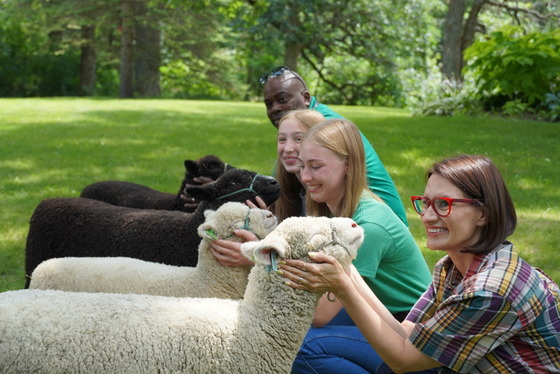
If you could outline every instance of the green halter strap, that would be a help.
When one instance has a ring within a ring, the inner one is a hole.
[[[336,233],[336,228],[331,223],[332,237],[331,241],[323,243],[314,249],[314,251],[319,251],[328,246],[333,245],[339,245],[342,247],[350,254],[350,252],[348,248],[338,240]],[[275,251],[270,251],[270,258],[271,264],[265,266],[265,270],[270,273],[273,269],[274,271],[278,270],[277,265],[278,262]]]
[[[331,223],[332,237],[331,241],[322,244],[315,248],[314,251],[319,251],[326,247],[330,245],[338,245],[342,247],[350,254],[350,252],[348,248],[342,243],[337,239],[336,230],[336,228],[332,225],[332,221]]]
[[[254,232],[250,226],[250,215],[251,209],[248,207],[247,213],[244,220],[244,225],[239,229],[242,229],[250,231],[254,233]],[[216,234],[214,230],[210,229],[205,230],[205,231],[208,236],[208,240],[213,240],[220,239]],[[234,234],[232,234],[227,237],[221,239],[226,239],[230,237],[234,236]],[[257,237],[259,236],[255,234]]]
[[[221,200],[227,197],[239,194],[240,193],[246,191],[252,192],[258,195],[258,194],[253,188],[254,183],[259,174],[256,174],[253,178],[249,187],[248,188],[244,188],[221,196],[217,198],[217,200]]]

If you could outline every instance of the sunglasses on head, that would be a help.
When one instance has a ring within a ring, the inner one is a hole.
[[[280,66],[273,69],[269,72],[262,75],[259,79],[259,85],[264,86],[269,79],[278,77],[282,76],[285,72],[290,72],[297,79],[302,83],[305,88],[305,84],[293,70],[286,66]]]

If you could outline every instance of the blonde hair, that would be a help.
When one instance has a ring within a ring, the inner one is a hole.
[[[293,216],[301,216],[303,206],[300,194],[302,189],[302,185],[296,175],[292,173],[288,173],[282,163],[277,160],[275,170],[275,177],[278,181],[281,187],[281,193],[279,198],[271,208],[274,213],[280,222],[286,218]],[[308,109],[301,109],[288,112],[280,119],[278,129],[284,120],[293,119],[298,120],[304,131],[306,131],[325,120],[324,116],[320,113],[314,110]]]
[[[370,193],[377,198],[369,189],[367,185],[366,173],[365,154],[363,143],[359,130],[351,121],[344,119],[329,119],[314,127],[307,132],[304,137],[302,143],[312,142],[319,146],[330,150],[336,154],[339,158],[347,160],[348,171],[346,176],[344,196],[341,201],[341,217],[352,217],[358,205],[360,198],[365,191]],[[320,203],[313,201],[307,192],[306,201],[306,211],[308,216],[333,216],[326,203]]]

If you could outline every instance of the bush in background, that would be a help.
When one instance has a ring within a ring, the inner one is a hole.
[[[534,113],[539,117],[557,120],[559,116],[549,112],[555,111],[554,100],[560,91],[560,28],[547,32],[532,32],[524,33],[520,26],[507,26],[474,43],[466,49],[464,55],[467,62],[463,72],[472,74],[477,89],[476,98],[485,104],[486,109],[497,110],[509,115],[530,114]]]
[[[481,114],[481,108],[480,104],[475,97],[475,90],[470,77],[465,77],[464,82],[457,82],[443,79],[441,72],[437,68],[433,68],[429,75],[425,77],[419,77],[418,72],[412,71],[408,73],[414,75],[414,79],[409,79],[409,81],[415,81],[416,85],[410,85],[410,90],[407,101],[407,107],[411,108],[414,115],[419,116],[431,115],[442,116],[448,116],[472,114]]]
[[[79,93],[79,65],[80,57],[77,51],[68,51],[53,53],[44,46],[49,43],[46,39],[28,28],[23,24],[12,22],[0,26],[0,97],[8,97],[59,96],[59,95],[74,96]]]

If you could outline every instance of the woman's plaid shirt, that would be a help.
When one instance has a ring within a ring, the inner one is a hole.
[[[439,369],[441,373],[560,373],[560,291],[558,285],[542,272],[534,268],[514,253],[512,244],[507,242],[490,253],[476,256],[464,279],[447,256],[436,265],[432,284],[415,305],[406,319],[418,323],[408,339],[421,351],[445,366]]]

